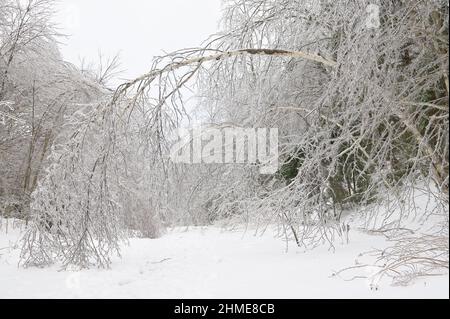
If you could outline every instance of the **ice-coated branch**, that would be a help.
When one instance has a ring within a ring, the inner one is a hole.
[[[303,59],[323,64],[324,65],[334,67],[336,66],[336,62],[317,55],[301,51],[294,51],[274,49],[240,49],[240,50],[220,52],[215,54],[184,59],[180,62],[174,62],[167,65],[161,69],[155,69],[129,82],[124,83],[119,87],[118,92],[124,91],[130,87],[144,81],[153,79],[162,74],[174,71],[183,67],[198,64],[202,64],[211,61],[219,61],[230,58],[235,57],[248,55],[267,56],[290,58]],[[197,49],[199,53],[204,52],[204,49]]]

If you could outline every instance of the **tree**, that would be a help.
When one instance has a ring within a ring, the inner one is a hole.
[[[105,224],[93,223],[96,235],[90,243],[86,236],[82,264],[91,258],[107,265],[118,236],[105,245],[99,238],[108,237],[111,226],[132,198],[140,198],[138,205],[151,207],[151,219],[182,220],[177,214],[196,207],[191,222],[208,222],[217,217],[238,217],[265,226],[276,221],[281,223],[286,238],[295,240],[297,244],[312,247],[327,243],[332,246],[336,237],[349,229],[344,216],[356,210],[369,226],[378,213],[383,221],[390,219],[393,206],[403,214],[394,222],[373,224],[369,228],[391,234],[398,245],[380,259],[392,257],[399,267],[382,268],[382,273],[402,277],[402,267],[415,269],[407,278],[429,273],[448,265],[448,151],[448,6],[442,1],[377,1],[357,1],[240,0],[226,2],[223,31],[197,49],[182,50],[156,58],[149,72],[120,86],[106,103],[99,103],[77,127],[69,144],[47,176],[57,176],[58,183],[49,184],[42,189],[57,196],[53,199],[37,193],[41,211],[54,206],[55,199],[66,212],[71,207],[70,220],[76,220],[75,234],[90,234],[82,222],[94,216],[108,216]],[[204,122],[214,126],[279,127],[281,171],[274,176],[261,176],[255,173],[255,166],[211,167],[200,164],[196,174],[190,174],[190,166],[177,166],[169,160],[171,142],[169,136],[191,116],[184,103],[183,94],[195,80],[200,93],[199,112]],[[425,258],[421,247],[429,236],[417,234],[421,240],[411,242],[407,250],[412,259],[399,254],[405,244],[400,222],[410,211],[418,184],[425,185],[428,195],[440,203],[420,216],[421,222],[438,213],[444,216],[442,226],[436,230]],[[98,148],[86,152],[84,137],[94,140]],[[65,195],[70,185],[77,185],[76,200]],[[68,170],[76,181],[62,177]],[[127,196],[128,189],[136,189],[138,194]],[[57,236],[45,242],[53,244],[59,240]],[[187,199],[187,205],[180,204],[180,198]],[[424,260],[433,260],[422,268]],[[57,249],[64,254],[68,248]],[[75,242],[66,247],[78,247]]]

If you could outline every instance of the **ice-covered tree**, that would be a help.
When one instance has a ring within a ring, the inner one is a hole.
[[[189,222],[202,223],[223,217],[236,217],[263,225],[279,222],[287,239],[307,248],[326,243],[332,246],[336,238],[349,230],[345,216],[355,212],[366,221],[365,227],[372,231],[381,231],[393,238],[399,235],[392,249],[380,254],[381,273],[392,275],[402,282],[448,267],[448,87],[448,6],[445,1],[396,1],[392,0],[366,1],[237,0],[225,2],[223,30],[197,49],[181,50],[156,59],[149,72],[120,86],[112,96],[91,110],[80,123],[49,171],[44,186],[34,199],[38,212],[53,208],[53,234],[44,243],[59,246],[57,250],[68,263],[87,264],[92,260],[108,265],[111,251],[117,249],[118,232],[115,227],[135,228],[127,217],[131,215],[137,221]],[[245,165],[222,167],[199,165],[194,174],[190,165],[176,165],[169,160],[172,133],[192,117],[184,98],[185,89],[194,87],[199,90],[198,114],[203,122],[213,126],[229,125],[241,127],[277,127],[280,131],[280,171],[272,177],[256,174],[255,166]],[[423,223],[435,214],[443,219],[430,235],[416,234],[408,240],[400,230],[402,221],[414,208],[415,192],[420,185],[439,204],[421,213],[418,219]],[[402,212],[396,220],[389,220],[394,210]],[[68,188],[75,189],[76,196],[68,196]],[[61,235],[72,234],[62,245]],[[45,246],[35,241],[39,249]],[[103,224],[97,216],[104,216]]]

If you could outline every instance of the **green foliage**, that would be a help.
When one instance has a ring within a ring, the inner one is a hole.
[[[285,180],[287,184],[290,184],[297,176],[299,172],[300,167],[303,165],[305,159],[305,155],[303,151],[299,148],[297,151],[288,157],[288,159],[284,162],[279,170],[278,175],[281,179]]]

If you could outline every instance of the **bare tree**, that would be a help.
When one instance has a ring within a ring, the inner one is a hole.
[[[442,1],[377,1],[379,12],[375,21],[366,8],[374,4],[370,1],[239,0],[226,2],[223,24],[224,31],[207,41],[202,48],[181,50],[155,59],[149,72],[118,87],[114,94],[80,118],[74,118],[69,140],[54,156],[54,165],[35,196],[36,212],[53,210],[53,225],[60,225],[49,235],[38,229],[31,236],[48,236],[26,251],[34,253],[42,249],[35,260],[46,260],[44,252],[53,251],[67,263],[89,265],[92,260],[107,266],[121,236],[119,228],[126,227],[126,211],[138,220],[147,220],[151,226],[161,221],[184,219],[168,215],[194,209],[205,214],[206,221],[219,217],[238,218],[260,225],[262,230],[274,222],[280,222],[285,238],[302,246],[313,247],[326,243],[332,246],[338,236],[347,236],[349,229],[347,215],[363,219],[366,229],[395,231],[401,228],[401,221],[413,212],[417,187],[424,186],[426,195],[437,204],[416,216],[422,223],[439,214],[443,221],[431,234],[416,234],[418,239],[406,248],[403,236],[397,237],[386,258],[391,266],[385,273],[402,272],[414,263],[414,272],[401,277],[410,279],[448,266],[448,211],[448,6]],[[274,176],[259,176],[251,166],[213,168],[202,165],[196,174],[188,175],[189,167],[175,165],[169,160],[170,134],[192,115],[185,104],[184,93],[196,85],[200,93],[199,111],[205,122],[215,125],[230,124],[251,127],[279,127],[281,170]],[[416,263],[428,239],[433,254],[426,256],[433,266]],[[132,198],[137,199],[138,214],[125,208]],[[187,182],[186,191],[180,194],[182,182]],[[69,188],[77,190],[70,196],[66,195]],[[402,251],[417,258],[404,258]],[[186,203],[180,205],[180,195]]]

